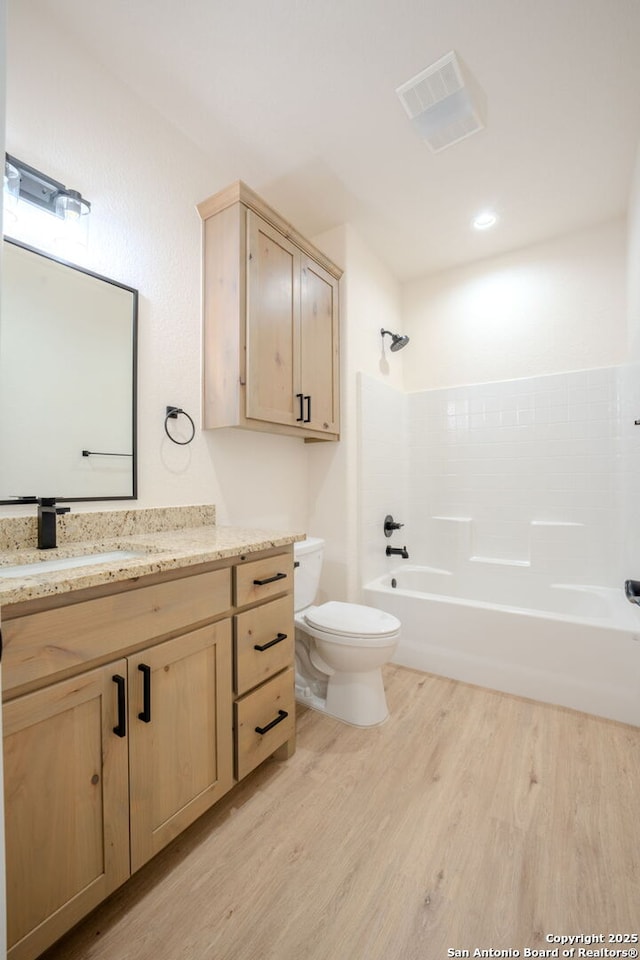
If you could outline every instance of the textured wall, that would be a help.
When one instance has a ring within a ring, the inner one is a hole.
[[[523,377],[612,365],[623,362],[626,354],[626,310],[625,297],[626,237],[624,220],[619,220],[496,258],[404,285],[404,320],[413,341],[405,362],[405,388],[410,391]]]
[[[194,205],[223,186],[213,162],[93,59],[84,55],[81,46],[40,13],[34,18],[27,3],[11,2],[8,54],[7,151],[83,193],[92,203],[89,247],[83,264],[140,290],[139,400],[139,504],[145,506],[216,502],[219,522],[305,528],[307,515],[306,451],[302,440],[228,431],[198,433],[190,446],[175,446],[164,436],[164,406],[171,404],[187,409],[199,427],[201,383],[201,224]],[[55,96],[46,96],[54,77]]]

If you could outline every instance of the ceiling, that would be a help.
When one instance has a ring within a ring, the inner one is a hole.
[[[77,0],[43,0],[55,17],[83,39],[81,45],[214,158],[220,181],[211,183],[212,194],[233,179],[242,178],[309,236],[350,221],[400,279],[423,275],[595,224],[625,213],[640,130],[640,3],[636,0],[325,0],[114,0],[101,4]],[[484,92],[488,104],[486,129],[437,154],[432,153],[410,124],[394,90],[450,50],[455,50]],[[501,218],[492,230],[480,233],[470,227],[472,216],[485,207],[494,207]]]

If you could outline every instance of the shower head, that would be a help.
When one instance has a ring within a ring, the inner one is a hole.
[[[410,339],[408,336],[404,335],[395,334],[387,330],[381,329],[381,336],[388,335],[392,338],[390,349],[392,352],[396,352],[406,346]]]

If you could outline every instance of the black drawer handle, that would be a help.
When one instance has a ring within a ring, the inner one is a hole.
[[[125,687],[125,677],[118,675],[113,675],[112,680],[117,684],[118,710],[118,723],[113,729],[114,734],[123,739],[126,735],[126,710]]]
[[[297,393],[296,398],[299,402],[299,415],[296,419],[296,422],[304,422],[304,401],[302,393]]]
[[[307,403],[307,414],[303,421],[303,422],[307,423],[311,422],[311,396],[307,394],[304,398]]]
[[[288,717],[288,713],[285,711],[280,709],[276,718],[264,727],[256,727],[254,731],[260,734],[264,734],[271,729]]]
[[[262,652],[284,640],[287,639],[287,634],[282,633],[278,633],[276,637],[270,641],[262,645],[255,644],[253,648],[254,650]]]
[[[253,579],[253,584],[260,586],[264,585],[284,579],[287,577],[287,573],[278,573],[271,577],[262,580],[258,579]]]
[[[148,724],[151,720],[151,667],[145,664],[140,664],[137,669],[143,673],[143,710],[138,714],[138,718]]]

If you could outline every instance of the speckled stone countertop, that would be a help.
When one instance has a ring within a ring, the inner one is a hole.
[[[11,540],[11,545],[0,537],[0,605],[6,605],[194,565],[288,545],[305,537],[305,533],[253,529],[218,525],[211,521],[216,514],[201,508],[168,508],[182,512],[171,516],[168,522],[166,507],[157,512],[155,525],[151,508],[147,511],[118,511],[77,515],[83,518],[80,524],[88,539],[63,538],[62,523],[58,549],[38,550],[33,539],[26,540],[34,545],[26,549],[22,538]],[[39,565],[48,561],[115,551],[137,552],[139,556],[125,559],[119,558],[78,567],[38,571]],[[33,572],[14,576],[2,576],[2,567],[33,564]],[[132,517],[136,513],[147,514],[146,519]],[[32,520],[28,518],[9,518],[10,524],[17,520]],[[4,523],[0,519],[0,532]],[[180,525],[192,522],[192,526]],[[156,526],[162,529],[148,529]]]

